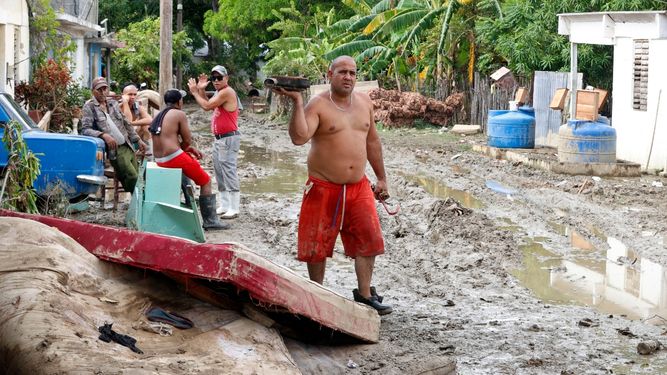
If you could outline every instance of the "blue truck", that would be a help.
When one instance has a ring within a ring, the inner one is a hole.
[[[91,137],[67,134],[50,133],[40,130],[34,122],[9,94],[0,92],[0,140],[3,136],[8,122],[13,119],[21,124],[23,137],[28,147],[40,159],[40,173],[33,185],[39,196],[46,197],[61,189],[63,194],[71,201],[79,200],[97,192],[99,188],[105,184],[107,179],[104,175],[105,145],[101,139]],[[0,141],[0,176],[8,162],[8,151],[4,143]]]

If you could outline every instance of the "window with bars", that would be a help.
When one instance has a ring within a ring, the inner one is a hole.
[[[649,48],[649,42],[645,39],[638,39],[634,41],[633,80],[633,101],[632,105],[634,110],[647,111],[648,86]]]

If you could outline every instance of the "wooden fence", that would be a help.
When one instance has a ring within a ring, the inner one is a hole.
[[[483,76],[479,73],[475,72],[474,77],[474,81],[472,85],[466,79],[460,78],[453,81],[442,80],[436,85],[429,87],[425,87],[420,91],[423,95],[431,97],[439,100],[443,100],[453,93],[458,92],[464,92],[464,104],[461,110],[454,115],[453,119],[453,123],[460,124],[469,124],[480,125],[485,132],[486,128],[489,109],[509,109],[509,101],[514,99],[516,89],[523,86],[530,90],[531,86],[531,79],[522,78],[520,77],[516,78],[513,85],[505,87],[496,87],[490,78]]]

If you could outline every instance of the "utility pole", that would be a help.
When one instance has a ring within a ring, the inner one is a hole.
[[[173,74],[172,59],[172,23],[173,17],[172,4],[172,0],[160,0],[160,52],[159,75],[159,93],[162,98],[164,97],[164,93],[170,88],[172,88],[172,78]],[[164,105],[161,102],[161,107]]]
[[[176,68],[176,89],[182,89],[182,59],[180,55],[179,55]],[[183,7],[182,0],[178,0],[177,9],[177,32],[181,32],[183,27],[182,23],[182,19]]]

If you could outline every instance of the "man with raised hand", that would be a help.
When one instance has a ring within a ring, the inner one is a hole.
[[[305,107],[301,93],[280,88],[273,90],[278,94],[290,97],[293,101],[293,110],[289,125],[289,134],[293,143],[299,146],[311,141],[307,163],[309,178],[305,186],[299,219],[298,240],[298,259],[307,263],[310,279],[319,283],[323,283],[327,256],[331,258],[336,238],[340,232],[346,255],[355,259],[355,270],[359,287],[353,291],[354,300],[372,306],[381,316],[393,312],[390,305],[382,304],[382,299],[370,285],[376,256],[384,253],[384,243],[375,203],[375,197],[388,197],[387,186],[380,139],[375,127],[372,102],[367,94],[353,92],[357,73],[355,60],[348,56],[340,56],[333,61],[327,73],[331,89],[313,97]],[[368,161],[376,175],[377,181],[373,190],[365,172]]]
[[[211,129],[215,138],[213,150],[213,164],[219,191],[221,195],[221,205],[216,212],[222,215],[222,219],[232,219],[238,217],[240,205],[240,185],[237,170],[237,163],[240,146],[240,133],[238,129],[238,119],[240,107],[240,102],[235,91],[228,84],[229,77],[225,67],[218,65],[212,69],[210,78],[204,74],[200,75],[198,81],[193,78],[189,78],[188,85],[190,91],[202,109],[213,112],[211,123]],[[209,78],[217,92],[209,100],[206,95],[205,89],[209,82]]]

